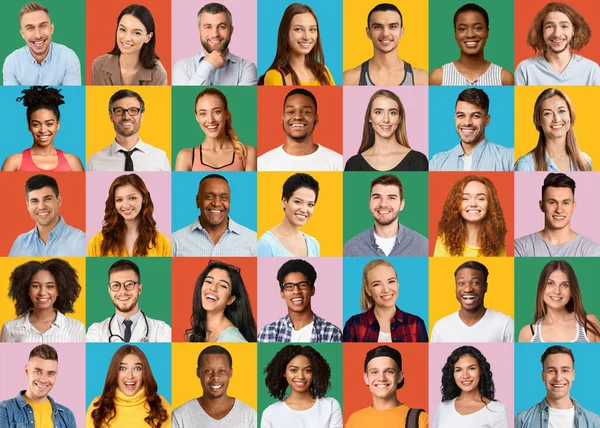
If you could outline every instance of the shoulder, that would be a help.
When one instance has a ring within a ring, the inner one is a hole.
[[[592,323],[597,325],[600,324],[600,323],[597,316],[593,314],[587,314],[587,320]]]
[[[352,315],[346,322],[344,328],[345,329],[349,328],[356,325],[360,325],[361,321],[361,316],[362,318],[363,313],[359,313],[359,314]]]
[[[418,241],[421,243],[428,243],[428,240],[421,234],[420,233],[401,224],[400,226],[403,230],[403,234],[402,238],[404,239],[409,238],[414,241]]]
[[[289,155],[283,150],[282,145],[281,145],[266,152],[261,155],[257,158],[263,162],[277,160],[289,157],[291,155]]]
[[[343,156],[339,153],[321,144],[318,144],[319,148],[316,153],[323,157],[327,157],[337,159],[343,158]]]
[[[62,152],[69,165],[72,171],[83,171],[83,166],[80,159],[75,155],[73,154],[66,153]]]
[[[361,166],[362,164],[361,159],[362,161],[362,156],[358,154],[351,156],[347,161],[345,167],[345,171],[358,171],[362,170]]]
[[[152,82],[150,83],[157,84],[166,84],[167,75],[167,71],[159,60],[156,60],[155,64],[152,70]]]
[[[246,149],[248,157],[249,156],[256,156],[257,152],[256,147],[250,145],[244,144],[244,145]]]
[[[2,169],[4,171],[18,171],[20,167],[22,162],[23,154],[21,151],[20,153],[16,153],[8,156],[4,162]]]
[[[409,157],[415,159],[413,160],[425,161],[427,162],[428,160],[426,155],[416,150],[412,149],[407,155]]]
[[[501,73],[501,79],[502,85],[509,86],[514,85],[514,77],[512,73],[509,70],[502,68]]]
[[[230,327],[223,330],[219,336],[217,342],[248,342],[236,327]]]
[[[283,81],[284,77],[283,76],[279,71],[280,70],[270,69],[265,73],[264,78],[264,85],[267,86],[283,86]]]
[[[256,415],[256,411],[254,408],[240,400],[241,399],[236,398],[235,401],[235,406],[237,406],[240,411],[245,413],[249,413],[253,415]]]
[[[519,342],[530,342],[533,336],[531,330],[531,326],[532,325],[528,324],[521,328],[518,339]]]
[[[533,171],[534,169],[533,154],[529,152],[517,160],[517,161],[515,165],[515,170],[518,171]]]
[[[492,322],[497,324],[498,325],[503,325],[510,324],[512,321],[512,317],[501,312],[493,310],[488,308],[487,311],[488,319]]]
[[[346,70],[343,74],[343,85],[351,86],[355,86],[359,84],[360,77],[362,66],[362,64],[352,69]]]
[[[589,165],[592,166],[592,160],[590,156],[586,153],[585,152],[581,152],[581,154]]]
[[[93,61],[92,66],[94,68],[101,68],[113,55],[107,53],[95,58]]]
[[[429,83],[429,76],[426,70],[418,68],[412,67],[414,77],[414,81],[415,85],[422,86],[427,86]]]
[[[429,85],[440,85],[442,84],[443,76],[443,69],[442,67],[438,67],[432,71],[429,77]]]

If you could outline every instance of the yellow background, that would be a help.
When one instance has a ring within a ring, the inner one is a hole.
[[[141,96],[145,104],[145,110],[139,133],[141,139],[146,143],[165,151],[171,163],[171,86],[157,87],[138,86],[133,89]],[[120,89],[132,89],[128,87],[108,86],[86,86],[86,161],[92,155],[111,144],[115,137],[115,131],[108,112],[108,103],[111,96]]]
[[[201,351],[213,343],[172,343],[172,407],[174,408],[183,404],[191,399],[202,396],[202,389],[199,378],[196,376],[197,360]],[[221,345],[230,352],[233,362],[233,374],[231,378],[227,394],[240,400],[255,409],[257,408],[257,352],[256,343],[229,343]]]
[[[314,237],[320,243],[320,256],[342,256],[342,220],[343,216],[342,189],[342,172],[306,172],[319,182],[319,195],[311,217],[301,231]],[[294,173],[288,172],[258,172],[258,237],[260,238],[264,232],[276,226],[282,221],[284,214],[281,201],[282,189],[285,180]]]
[[[354,68],[373,56],[373,44],[366,34],[367,22],[367,16],[371,9],[381,2],[380,0],[344,0],[343,5],[343,71]],[[399,9],[403,17],[404,34],[398,46],[398,56],[410,63],[413,67],[428,70],[428,2],[416,2],[404,2],[400,4],[393,2]]]

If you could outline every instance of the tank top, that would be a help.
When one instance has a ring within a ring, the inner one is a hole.
[[[585,330],[584,327],[576,321],[576,329],[577,333],[575,338],[569,342],[589,342],[589,339]],[[542,328],[541,322],[541,318],[535,325],[535,331],[531,339],[531,343],[539,343],[544,342],[542,335],[541,326]],[[530,328],[533,333],[534,329],[533,326],[530,323]]]
[[[476,85],[481,86],[502,86],[501,75],[502,67],[492,63],[484,73],[475,80],[470,80],[459,72],[456,68],[453,62],[442,65],[443,73],[442,86],[472,86]]]
[[[33,161],[30,148],[23,151],[21,164],[18,171],[72,171],[67,160],[62,151],[57,149],[56,150],[58,158],[58,163],[56,167],[48,170],[39,168]]]
[[[233,153],[233,157],[230,163],[219,167],[215,167],[205,164],[202,159],[202,151],[200,150],[201,146],[198,146],[193,149],[192,156],[192,171],[211,171],[215,170],[224,171],[244,171],[244,167],[242,162],[237,155],[235,151]]]
[[[368,70],[368,66],[369,60],[363,62],[361,66],[361,72],[359,80],[359,86],[377,86],[371,81]],[[403,81],[398,86],[414,86],[414,78],[412,66],[408,62],[404,61],[405,73]]]

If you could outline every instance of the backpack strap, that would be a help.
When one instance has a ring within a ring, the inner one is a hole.
[[[419,420],[420,414],[425,410],[421,409],[418,409],[410,408],[407,414],[405,427],[408,428],[419,428]]]
[[[281,74],[282,82],[283,86],[286,86],[286,76],[290,74],[290,72],[285,66],[281,68],[274,69],[279,72],[280,76]],[[265,76],[266,73],[264,74],[258,78],[257,82],[257,86],[263,86],[264,84]]]

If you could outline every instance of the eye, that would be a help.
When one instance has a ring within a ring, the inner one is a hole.
[[[140,366],[136,366],[135,368],[134,366],[134,371],[142,371],[142,367]]]
[[[121,366],[119,369],[119,371],[125,371],[128,369],[124,366]]]

